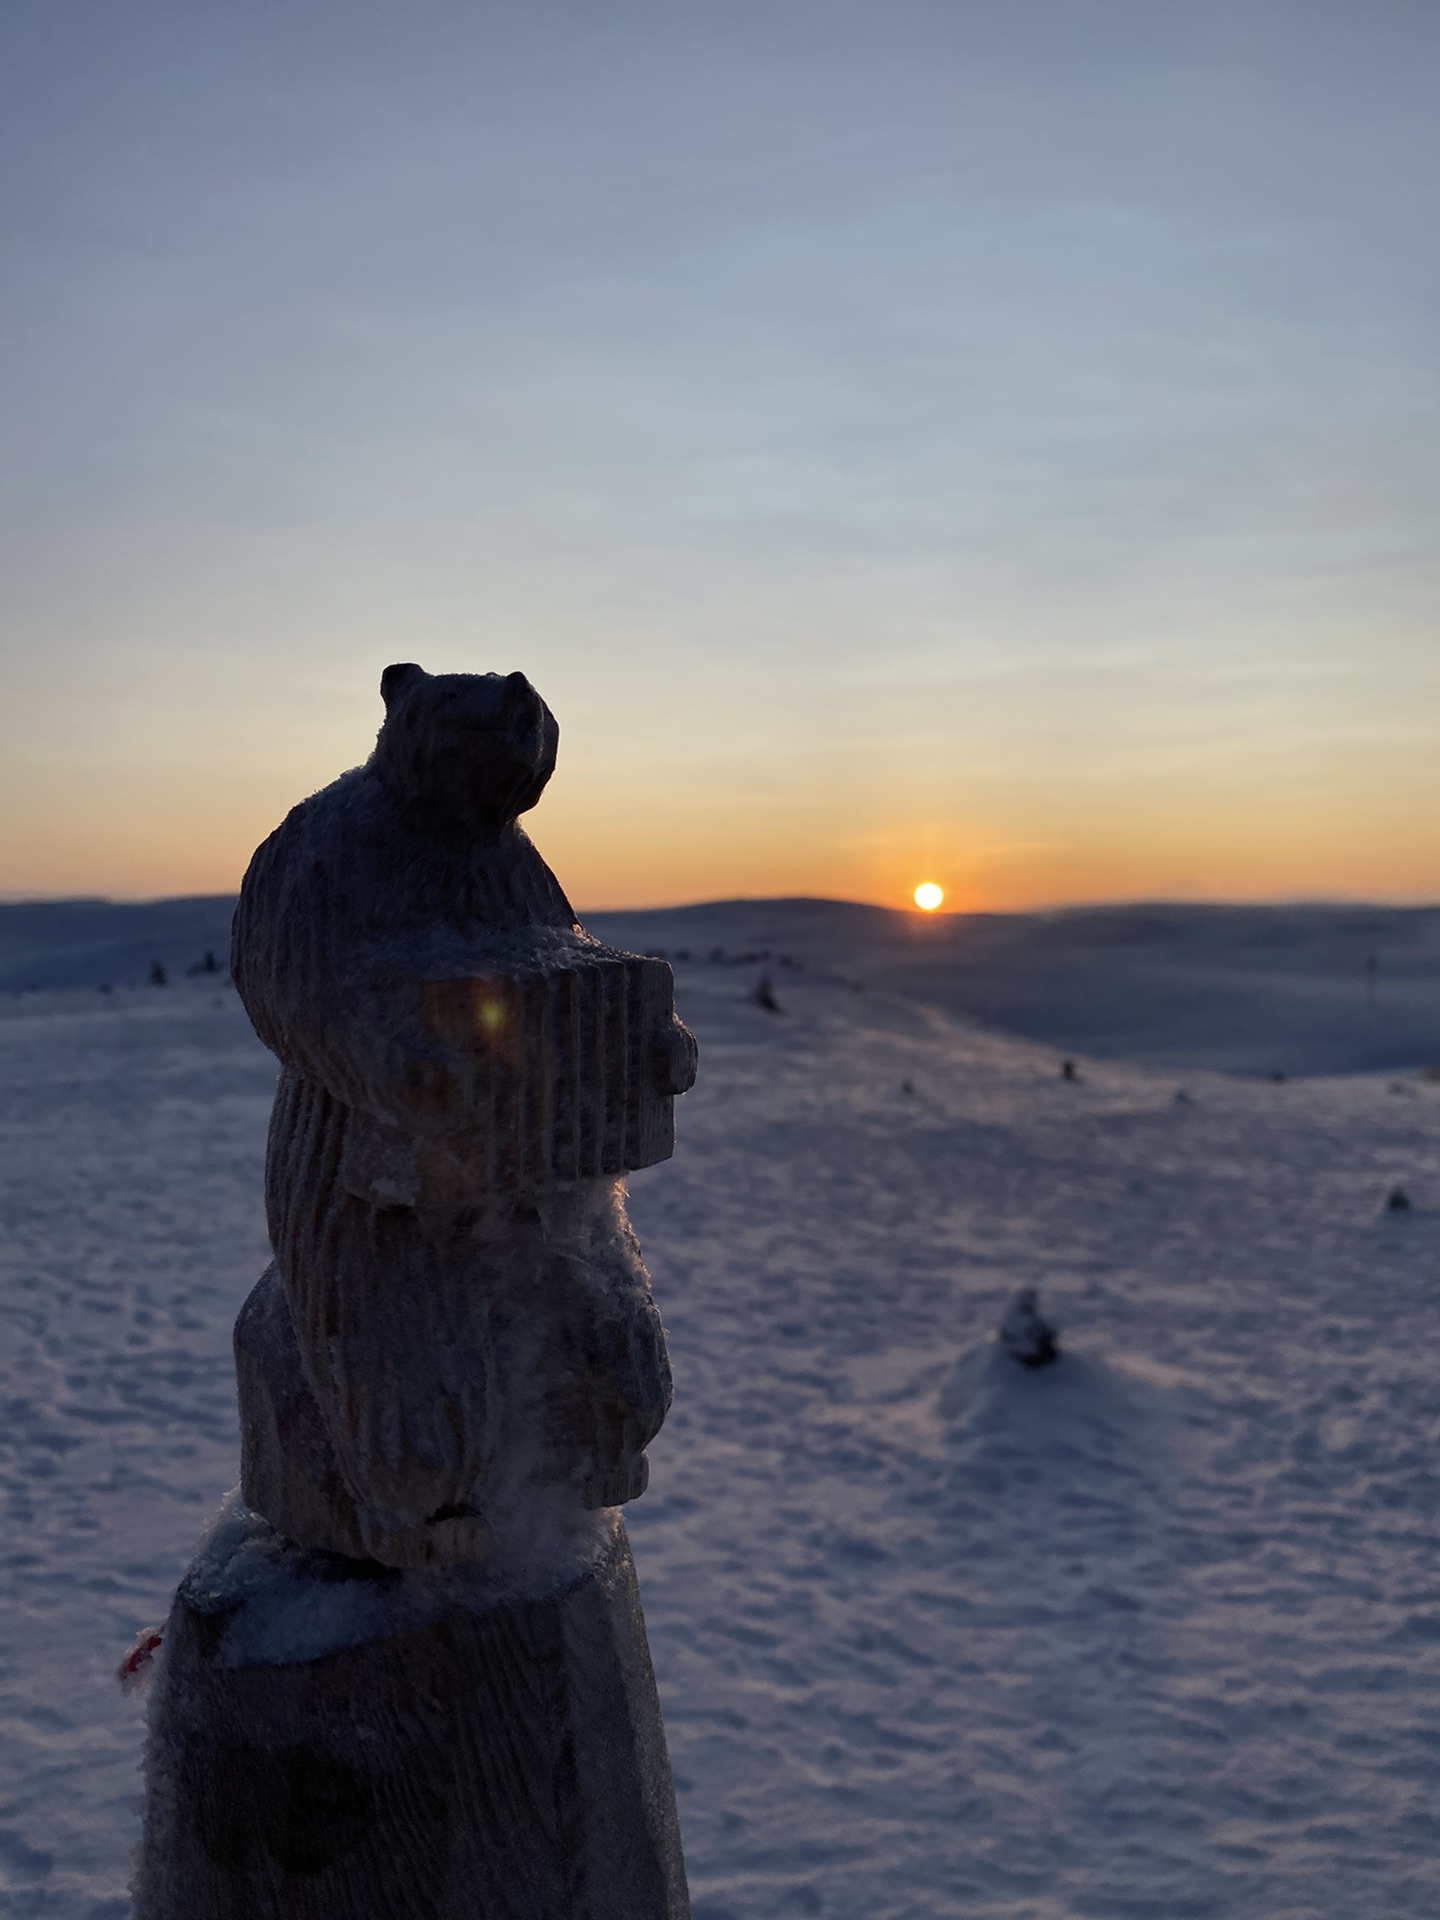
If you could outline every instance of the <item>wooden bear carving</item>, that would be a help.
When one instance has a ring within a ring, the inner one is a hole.
[[[696,1043],[675,1017],[669,966],[602,946],[581,929],[559,885],[515,820],[537,801],[555,765],[558,727],[523,675],[433,675],[399,664],[382,676],[386,717],[370,760],[295,808],[257,852],[245,877],[234,926],[233,977],[258,1034],[282,1062],[267,1154],[266,1201],[275,1259],[236,1324],[244,1502],[298,1544],[403,1568],[480,1559],[544,1516],[618,1505],[644,1491],[647,1446],[672,1396],[664,1336],[625,1210],[622,1173],[667,1158],[673,1147],[672,1099],[694,1081]]]

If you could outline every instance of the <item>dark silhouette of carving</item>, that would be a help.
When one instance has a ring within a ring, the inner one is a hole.
[[[557,723],[524,675],[437,675],[404,663],[381,677],[386,717],[370,760],[294,809],[250,862],[235,919],[231,974],[258,1033],[282,1063],[267,1153],[266,1205],[275,1259],[243,1307],[234,1335],[243,1438],[241,1489],[177,1596],[159,1665],[136,1920],[243,1911],[247,1919],[506,1915],[508,1920],[669,1920],[688,1911],[667,1761],[620,1505],[644,1492],[648,1446],[672,1398],[664,1335],[625,1207],[622,1175],[672,1153],[672,1102],[695,1078],[695,1041],[675,1017],[669,965],[606,947],[586,934],[516,817],[536,804],[556,764]],[[332,1607],[343,1624],[294,1650],[284,1625]]]

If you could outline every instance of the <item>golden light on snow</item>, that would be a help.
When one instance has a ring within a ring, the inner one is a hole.
[[[916,905],[925,912],[934,911],[942,904],[944,897],[943,890],[934,882],[926,882],[916,887],[913,897]]]

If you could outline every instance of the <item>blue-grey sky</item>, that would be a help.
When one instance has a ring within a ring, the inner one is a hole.
[[[528,671],[561,717],[562,765],[533,830],[579,903],[595,907],[746,892],[823,892],[890,900],[933,878],[962,906],[1132,895],[1440,894],[1433,763],[1440,710],[1440,258],[1440,8],[1426,4],[770,4],[527,5],[12,0],[0,14],[0,243],[5,271],[0,541],[0,890],[137,894],[225,889],[284,808],[367,751],[384,663]]]

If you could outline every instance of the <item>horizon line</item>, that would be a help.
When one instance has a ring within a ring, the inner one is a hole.
[[[1055,915],[1073,912],[1187,908],[1223,911],[1343,908],[1411,912],[1440,911],[1440,897],[1395,899],[1369,895],[1331,894],[1274,895],[1261,898],[1143,894],[1107,896],[1006,908],[939,908],[927,911],[909,905],[837,896],[783,893],[779,894],[729,895],[660,904],[576,907],[576,915],[663,914],[689,912],[705,908],[798,905],[857,907],[929,921]],[[122,896],[87,893],[14,893],[0,889],[0,907],[84,906],[125,908],[168,905],[189,902],[238,900],[239,889],[218,892]]]

